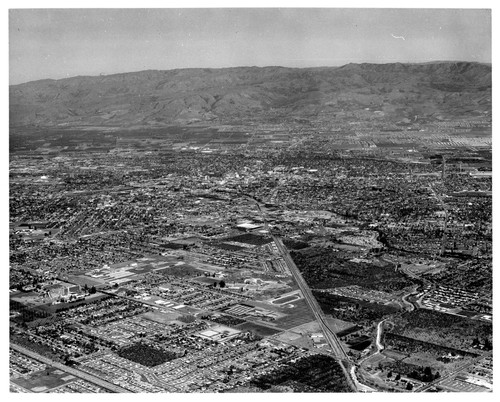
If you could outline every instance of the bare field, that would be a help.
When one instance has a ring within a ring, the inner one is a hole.
[[[288,304],[288,306],[292,306],[289,311],[288,316],[280,318],[275,321],[276,325],[285,329],[289,329],[308,322],[314,320],[314,316],[304,299]]]
[[[264,337],[266,337],[274,335],[280,332],[280,330],[278,329],[273,329],[266,326],[255,324],[257,323],[247,322],[236,326],[237,329],[245,331],[249,331],[257,335]]]
[[[141,316],[152,321],[160,323],[167,324],[171,322],[176,320],[177,318],[181,317],[181,314],[176,313],[172,312],[148,312],[144,314]]]
[[[332,317],[328,317],[327,319],[327,323],[330,329],[336,333],[338,333],[349,328],[353,327],[355,324],[351,323],[352,322],[345,321]]]

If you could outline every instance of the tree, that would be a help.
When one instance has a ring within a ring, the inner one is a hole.
[[[398,373],[395,378],[395,381],[399,381],[401,379],[401,375]]]
[[[95,287],[96,286],[92,286],[90,289],[89,293],[91,294],[95,294],[97,291]]]
[[[216,288],[217,284],[217,282],[213,282],[213,287]]]
[[[219,287],[222,288],[226,287],[225,286],[225,283],[222,279],[219,283]]]
[[[433,380],[433,377],[431,368],[427,366],[427,367],[424,368],[424,374],[422,380],[425,382],[429,382]]]
[[[408,382],[406,387],[406,391],[407,390],[411,391],[413,388],[413,384],[410,382]]]

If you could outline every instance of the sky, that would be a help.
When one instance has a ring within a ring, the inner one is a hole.
[[[394,9],[297,8],[171,9],[9,9],[9,81],[10,85],[34,80],[50,78],[56,79],[80,75],[98,75],[154,69],[163,70],[181,68],[255,66],[275,65],[290,67],[339,66],[349,63],[423,62],[441,60],[491,62],[491,11],[487,9]]]

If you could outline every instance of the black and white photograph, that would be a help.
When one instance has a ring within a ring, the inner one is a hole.
[[[453,5],[376,7],[327,4],[216,6],[116,8],[104,3],[85,8],[10,5],[4,12],[8,26],[8,99],[5,108],[5,207],[8,225],[4,242],[8,291],[8,340],[8,389],[5,393],[66,394],[204,393],[255,394],[307,393],[306,397],[322,394],[439,393],[485,393],[488,401],[493,395],[493,296],[492,1]]]

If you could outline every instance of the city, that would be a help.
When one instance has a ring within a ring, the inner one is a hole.
[[[493,392],[493,191],[491,10],[459,9],[14,9],[9,12],[10,63],[9,110],[9,393],[63,394],[170,393],[421,393]]]
[[[431,141],[404,158],[388,150],[373,156],[372,147],[350,149],[311,130],[280,144],[277,152],[261,149],[244,142],[213,144],[209,135],[202,140],[210,145],[211,153],[200,151],[199,136],[135,147],[118,141],[121,134],[96,135],[91,151],[75,149],[68,145],[52,149],[53,143],[72,142],[69,134],[43,137],[45,154],[39,155],[40,149],[12,148],[10,169],[11,331],[12,390],[18,390],[45,374],[33,389],[63,392],[145,392],[232,391],[295,388],[295,362],[305,365],[304,370],[317,370],[316,359],[335,361],[332,374],[345,379],[334,387],[320,381],[304,385],[304,389],[340,392],[354,389],[395,391],[462,390],[491,390],[492,311],[491,254],[491,175],[477,173],[491,171],[491,145],[480,136],[474,145],[432,148]],[[468,121],[480,133],[488,130],[483,121]],[[435,130],[431,123],[420,129]],[[434,155],[447,155],[436,162]]]

